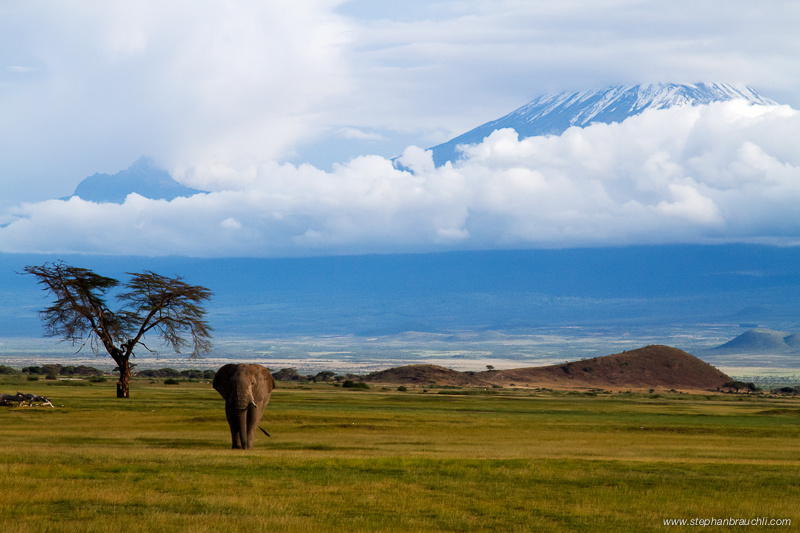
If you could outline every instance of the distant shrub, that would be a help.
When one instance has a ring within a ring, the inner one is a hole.
[[[774,394],[800,394],[800,386],[797,387],[786,386],[776,389],[772,389],[770,392]]]
[[[397,389],[398,391],[405,392],[408,390],[407,387],[400,385]]]
[[[355,382],[351,380],[346,380],[342,385],[343,388],[350,388],[358,390],[368,390],[371,388],[365,383],[359,382]]]
[[[17,374],[17,372],[14,368],[6,366],[7,365],[0,365],[0,374],[7,375],[12,375]]]
[[[39,379],[39,377],[37,376],[30,375],[27,377],[27,381],[38,381]]]
[[[284,368],[279,371],[272,374],[274,379],[277,381],[297,381],[301,380],[301,377],[294,368]]]
[[[136,372],[137,377],[163,378],[178,378],[183,377],[180,371],[170,368],[163,368],[158,370],[154,369],[148,369]]]
[[[48,372],[45,378],[47,380],[56,380],[57,378],[57,374],[53,372]]]
[[[53,364],[46,364],[41,367],[42,373],[48,375],[59,375],[61,371],[62,367],[61,365]]]
[[[108,380],[104,377],[100,376],[92,376],[89,380],[90,382],[97,383],[105,382]]]
[[[216,372],[213,370],[206,370],[188,369],[180,372],[181,376],[188,379],[193,380],[213,380],[215,376]],[[168,376],[171,377],[176,377],[174,376]]]
[[[103,376],[103,371],[91,366],[80,365],[75,368],[75,375],[90,376]]]
[[[180,382],[173,378],[169,378],[165,380],[164,379],[164,384],[167,385],[178,385],[179,383]]]
[[[101,375],[104,373],[102,371],[96,368],[88,366],[83,365],[75,366],[70,365],[66,366],[56,365],[52,365],[58,367],[58,374],[62,375],[75,376],[86,376]]]
[[[725,388],[731,391],[738,392],[743,389],[749,392],[758,392],[762,390],[752,382],[744,382],[735,380],[730,382],[723,384],[723,388]]]
[[[326,382],[335,379],[336,373],[331,371],[322,371],[315,375],[312,379],[316,382]]]

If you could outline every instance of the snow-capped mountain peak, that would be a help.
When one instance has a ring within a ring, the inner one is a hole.
[[[603,123],[621,122],[631,116],[637,115],[649,109],[664,109],[676,106],[691,105],[706,105],[711,103],[741,99],[756,105],[778,105],[775,101],[765,97],[748,87],[729,84],[660,84],[620,85],[592,90],[568,92],[541,96],[503,117],[480,126],[443,144],[431,148],[434,154],[434,162],[438,166],[458,158],[457,145],[478,143],[497,129],[514,128],[521,138],[550,134],[559,135],[571,126],[584,127],[596,122]]]

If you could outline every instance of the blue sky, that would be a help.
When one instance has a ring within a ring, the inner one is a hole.
[[[585,246],[673,242],[746,242],[797,244],[798,230],[800,110],[800,4],[792,1],[571,1],[557,2],[507,1],[379,2],[371,1],[299,0],[270,2],[7,2],[0,10],[0,252],[173,254],[279,256],[464,249]],[[758,112],[733,105],[666,113],[611,127],[596,127],[545,141],[520,141],[504,133],[476,148],[470,163],[459,169],[432,170],[423,150],[507,113],[544,93],[635,83],[700,81],[745,84],[786,106]],[[185,185],[212,192],[200,198],[162,203],[134,197],[121,206],[47,200],[70,195],[81,179],[96,172],[115,173],[146,154]],[[386,159],[403,153],[415,175],[393,170]]]

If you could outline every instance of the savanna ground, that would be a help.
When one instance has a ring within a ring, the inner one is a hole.
[[[789,530],[800,522],[800,400],[726,395],[567,393],[551,391],[412,388],[405,392],[373,385],[370,391],[337,388],[327,384],[278,387],[261,423],[273,436],[258,435],[253,451],[232,451],[221,399],[208,383],[163,384],[163,380],[133,380],[130,400],[115,399],[114,383],[63,382],[70,385],[3,377],[0,392],[31,391],[50,397],[57,408],[0,408],[0,531],[11,532],[400,531],[653,531],[698,528],[662,525],[666,518],[791,518],[792,527],[743,528]]]

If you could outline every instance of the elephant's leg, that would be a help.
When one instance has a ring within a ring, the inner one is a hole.
[[[241,432],[239,428],[240,424],[240,419],[236,409],[233,406],[226,404],[226,417],[230,428],[232,441],[232,449],[238,449],[242,448],[241,436]]]

